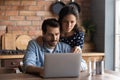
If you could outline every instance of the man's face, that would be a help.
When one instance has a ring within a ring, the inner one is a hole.
[[[47,29],[46,33],[43,34],[44,40],[45,38],[45,43],[48,48],[55,48],[55,47],[59,41],[60,34],[60,30],[59,27],[55,28],[48,26],[47,25]]]

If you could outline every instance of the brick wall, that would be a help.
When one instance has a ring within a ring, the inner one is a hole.
[[[6,33],[12,33],[16,35],[26,34],[32,37],[33,38],[37,37],[37,36],[41,35],[41,24],[45,18],[53,17],[57,18],[58,16],[52,13],[51,9],[51,5],[57,1],[58,0],[0,0],[0,50],[1,48],[1,36]],[[90,0],[76,0],[74,1],[78,3],[79,4],[80,4],[82,10],[80,14],[82,19],[85,19],[90,17]],[[60,0],[66,4],[70,2],[72,0]]]

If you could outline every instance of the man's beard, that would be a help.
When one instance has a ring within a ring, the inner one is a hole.
[[[45,41],[46,46],[49,48],[55,48],[58,42],[57,40],[52,40],[50,41]]]
[[[51,40],[48,44],[50,45],[48,46],[55,47],[57,45],[58,41],[56,40]]]

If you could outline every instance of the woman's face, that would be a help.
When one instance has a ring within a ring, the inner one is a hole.
[[[68,33],[66,32],[71,32],[76,24],[76,17],[72,14],[68,14],[70,15],[65,16],[62,21],[62,31]]]

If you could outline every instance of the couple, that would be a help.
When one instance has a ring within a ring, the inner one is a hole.
[[[52,18],[49,19],[47,19],[43,21],[42,28],[43,35],[42,38],[42,42],[43,40],[42,44],[39,44],[39,42],[36,38],[36,40],[31,40],[28,45],[27,49],[27,53],[25,54],[23,62],[24,62],[24,67],[26,72],[31,73],[37,74],[40,75],[43,73],[44,59],[44,53],[67,53],[74,52],[72,53],[77,53],[79,52],[75,51],[75,47],[73,52],[73,48],[69,45],[65,43],[61,42],[59,42],[60,36],[61,31],[62,33],[59,23],[56,19]],[[70,25],[71,23],[71,25],[75,23],[76,25],[76,17],[74,18],[73,19],[74,15],[69,14],[69,16],[67,16],[63,17],[64,21],[63,19],[62,22],[63,25],[68,24]],[[86,63],[82,58],[81,67],[81,71],[83,71],[87,69],[87,67]],[[73,20],[69,23],[67,22],[72,19]],[[70,17],[69,18],[69,19],[66,18]],[[62,35],[64,36],[63,33]],[[67,8],[69,8],[68,6]]]

